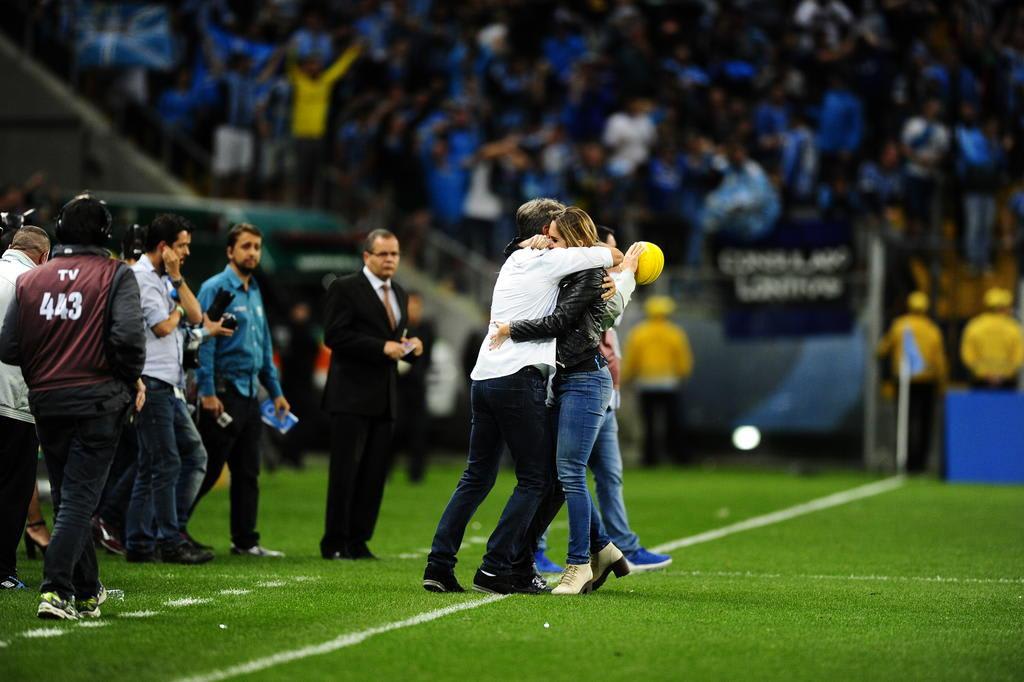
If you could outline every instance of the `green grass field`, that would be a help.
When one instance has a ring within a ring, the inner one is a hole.
[[[228,556],[227,491],[213,492],[192,523],[194,535],[215,545],[219,557],[206,566],[130,565],[110,555],[101,559],[104,584],[125,591],[125,600],[108,602],[99,621],[55,623],[34,618],[41,562],[23,562],[20,570],[31,590],[0,595],[0,679],[119,680],[219,679],[225,671],[259,679],[826,679],[1024,679],[1024,488],[946,485],[915,479],[892,491],[675,550],[673,565],[664,571],[610,580],[599,592],[586,597],[515,596],[480,604],[483,594],[435,595],[420,588],[424,553],[459,470],[452,466],[434,468],[424,486],[412,486],[397,474],[388,488],[373,548],[382,558],[376,562],[324,562],[318,555],[325,485],[325,469],[316,463],[307,472],[264,475],[260,517],[264,545],[288,552],[286,559],[262,560]],[[633,525],[649,548],[866,484],[873,479],[856,473],[801,476],[765,471],[667,470],[626,472],[626,496]],[[506,473],[467,534],[457,576],[468,587],[491,528],[512,484]],[[380,632],[375,629],[457,604],[470,608]],[[563,560],[566,534],[563,515],[551,533],[552,557]],[[248,670],[234,666],[263,660]]]

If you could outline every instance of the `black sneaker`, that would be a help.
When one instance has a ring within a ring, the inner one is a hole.
[[[474,577],[473,589],[479,592],[491,594],[538,594],[545,591],[533,583],[532,576],[518,576],[514,574],[502,575],[489,574],[479,568]]]
[[[126,561],[129,563],[152,563],[157,561],[156,552],[147,552],[132,550],[130,549],[126,551]]]
[[[545,592],[549,592],[553,589],[539,573],[532,573],[527,575],[516,576],[516,585],[518,593],[537,594]]]
[[[466,590],[460,585],[452,572],[432,567],[428,565],[424,572],[423,581],[422,583],[425,590],[438,593],[449,592],[462,593]]]
[[[160,553],[162,562],[169,563],[192,565],[202,564],[208,562],[214,558],[213,553],[207,550],[199,550],[193,549],[188,545],[183,544],[171,547],[162,547]]]

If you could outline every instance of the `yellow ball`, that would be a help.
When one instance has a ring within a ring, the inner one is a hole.
[[[657,280],[663,270],[665,261],[663,252],[657,245],[651,242],[642,242],[647,246],[639,258],[638,266],[635,277],[637,284],[644,285],[650,284]]]

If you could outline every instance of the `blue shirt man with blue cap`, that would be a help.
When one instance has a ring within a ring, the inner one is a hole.
[[[196,378],[202,406],[200,430],[209,458],[206,476],[195,504],[214,486],[226,462],[231,471],[231,517],[232,553],[262,557],[280,557],[284,554],[260,546],[256,524],[258,503],[259,445],[262,422],[258,394],[260,385],[271,395],[278,416],[283,416],[290,411],[290,405],[283,395],[277,370],[273,363],[272,339],[259,286],[253,276],[261,258],[262,234],[258,228],[248,223],[239,223],[229,231],[227,242],[228,263],[223,272],[203,282],[198,298],[205,310],[222,290],[234,295],[226,310],[238,320],[234,336],[219,338],[200,347]]]

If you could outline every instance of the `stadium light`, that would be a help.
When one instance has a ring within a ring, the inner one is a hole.
[[[732,444],[738,449],[744,451],[750,451],[758,447],[761,441],[761,433],[756,427],[747,425],[738,427],[734,431],[732,437]]]

